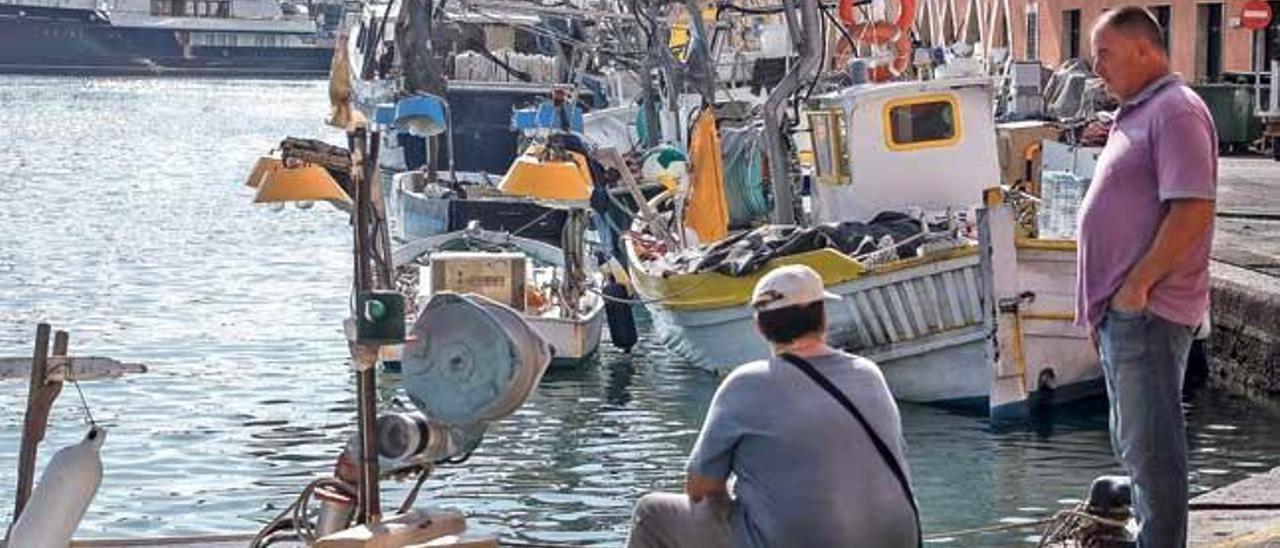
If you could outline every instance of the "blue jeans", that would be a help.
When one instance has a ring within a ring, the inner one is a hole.
[[[1113,450],[1132,479],[1134,505],[1140,525],[1138,544],[1139,548],[1173,548],[1186,546],[1188,487],[1188,453],[1184,417],[1181,405],[1181,389],[1193,332],[1193,328],[1168,321],[1145,311],[1135,312],[1108,310],[1098,328],[1100,348],[1110,406],[1110,427]]]

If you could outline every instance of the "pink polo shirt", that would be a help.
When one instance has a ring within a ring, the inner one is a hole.
[[[1217,137],[1212,117],[1200,97],[1186,85],[1173,73],[1150,84],[1140,94],[1120,106],[1106,145],[1099,157],[1094,177],[1082,204],[1078,221],[1077,325],[1095,328],[1131,269],[1146,254],[1169,207],[1169,201],[1181,199],[1215,200],[1217,176]],[[1200,323],[1208,307],[1209,291],[1208,265],[1213,232],[1212,227],[1180,257],[1169,274],[1152,286],[1147,311],[1177,324],[1192,326]]]

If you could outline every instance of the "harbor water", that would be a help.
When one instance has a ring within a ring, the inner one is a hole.
[[[184,79],[0,78],[0,249],[0,356],[30,356],[36,321],[71,331],[71,354],[107,356],[148,365],[148,373],[81,384],[95,420],[107,427],[103,484],[78,533],[85,538],[254,531],[287,505],[309,480],[328,473],[355,420],[354,389],[340,323],[346,312],[351,272],[348,217],[325,205],[276,211],[255,206],[243,181],[255,159],[286,135],[342,141],[341,135],[321,123],[328,110],[325,82]],[[606,349],[593,364],[549,374],[527,406],[492,428],[482,446],[466,463],[439,468],[418,503],[461,508],[477,527],[513,539],[553,543],[617,545],[625,538],[632,501],[649,490],[681,488],[684,463],[718,379],[671,357],[646,326],[632,356]],[[904,404],[903,417],[911,467],[926,534],[1038,519],[1077,502],[1094,476],[1119,471],[1109,451],[1104,405],[1096,400],[1061,410],[1029,428],[993,431],[982,417]],[[1193,489],[1198,493],[1280,465],[1280,408],[1206,389],[1188,401]],[[0,382],[0,522],[9,523],[27,383]],[[85,416],[74,388],[67,386],[55,407],[40,461],[84,434]],[[1034,529],[950,540],[956,546],[1006,546],[1034,542]],[[394,375],[382,374],[384,406],[401,400]],[[396,503],[408,485],[387,481],[387,500]]]

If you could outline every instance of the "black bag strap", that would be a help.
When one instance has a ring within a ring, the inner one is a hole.
[[[900,486],[912,509],[915,518],[917,535],[917,546],[922,546],[923,536],[919,516],[919,511],[910,484],[902,467],[892,452],[853,403],[827,377],[823,375],[809,362],[793,354],[783,353],[779,357],[795,366],[803,372],[841,404],[865,429],[870,439],[882,458],[899,482]]]

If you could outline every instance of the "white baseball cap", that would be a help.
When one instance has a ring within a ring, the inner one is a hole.
[[[823,281],[816,271],[806,265],[788,265],[769,271],[759,280],[754,289],[750,305],[757,311],[775,310],[786,307],[805,305],[822,300],[839,300],[839,296],[824,290]]]

